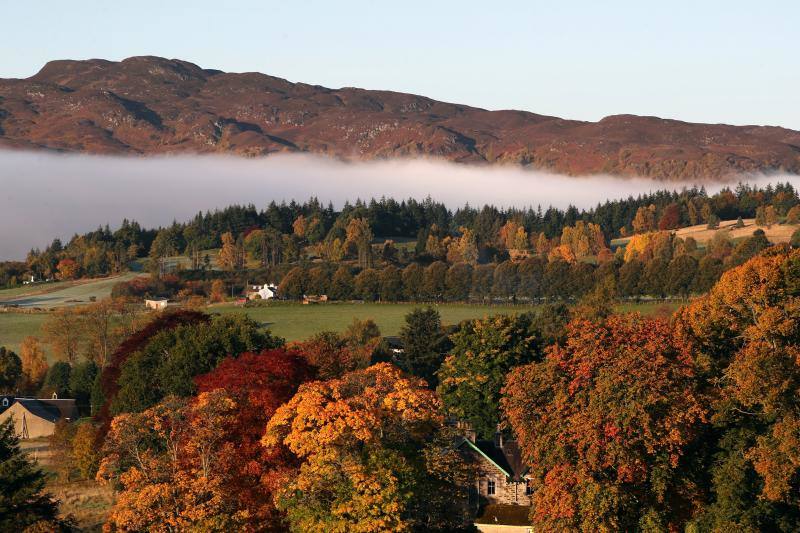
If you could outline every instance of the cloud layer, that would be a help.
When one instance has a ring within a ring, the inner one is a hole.
[[[574,178],[511,167],[477,167],[427,160],[345,163],[314,156],[289,155],[255,159],[215,156],[191,156],[132,158],[0,151],[0,260],[24,258],[30,247],[44,247],[56,236],[66,241],[72,234],[87,231],[107,223],[114,228],[125,218],[136,220],[146,227],[165,225],[175,220],[184,221],[198,212],[220,208],[236,203],[264,207],[272,200],[305,200],[312,196],[339,207],[347,200],[387,197],[421,199],[429,195],[453,208],[464,205],[546,206],[589,208],[608,199],[616,199],[666,188],[678,188],[691,185],[604,176]],[[760,183],[789,181],[800,187],[800,176],[755,176],[746,181]],[[710,193],[720,188],[723,184],[705,184]]]

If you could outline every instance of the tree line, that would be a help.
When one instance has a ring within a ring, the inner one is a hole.
[[[429,198],[422,201],[411,199],[400,201],[385,198],[346,203],[340,211],[313,198],[306,202],[272,202],[262,211],[252,205],[238,206],[198,214],[190,221],[161,228],[144,228],[135,221],[124,220],[114,232],[107,225],[82,235],[75,235],[64,245],[58,238],[43,249],[31,249],[25,262],[0,263],[0,285],[15,285],[28,275],[38,279],[66,279],[104,275],[125,270],[131,261],[148,256],[154,273],[164,269],[164,259],[180,254],[190,258],[192,270],[211,266],[207,250],[227,247],[231,252],[227,259],[234,267],[242,267],[245,250],[260,259],[263,266],[299,261],[308,256],[316,256],[338,261],[353,252],[366,266],[364,239],[391,240],[403,239],[415,241],[413,249],[400,251],[405,261],[436,257],[446,239],[461,239],[468,230],[481,262],[501,261],[507,249],[541,248],[544,240],[555,241],[562,237],[564,229],[580,222],[594,225],[606,240],[657,230],[666,230],[697,224],[714,224],[721,220],[752,217],[800,220],[800,201],[794,188],[789,183],[761,188],[742,184],[709,196],[703,188],[659,192],[606,202],[587,210],[532,207],[526,209],[466,206],[453,210]],[[364,228],[352,227],[353,220],[363,221]],[[500,232],[512,223],[515,233]]]

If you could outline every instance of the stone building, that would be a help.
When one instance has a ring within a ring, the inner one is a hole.
[[[477,505],[494,504],[530,506],[532,502],[532,492],[527,478],[528,467],[524,464],[520,450],[516,441],[505,437],[502,432],[497,431],[493,440],[478,440],[473,429],[462,430],[464,436],[458,446],[461,451],[475,463],[477,471],[476,479],[471,489],[477,500]]]

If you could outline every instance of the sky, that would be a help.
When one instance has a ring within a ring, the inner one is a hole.
[[[230,71],[258,71],[288,79],[338,88],[345,86],[397,90],[490,109],[520,109],[572,119],[595,120],[612,114],[629,113],[712,123],[777,125],[800,130],[800,70],[798,66],[800,3],[795,0],[608,1],[468,1],[430,0],[380,1],[282,0],[192,1],[138,0],[134,2],[39,0],[0,0],[4,28],[0,32],[0,77],[25,77],[35,74],[47,60],[101,58],[116,60],[135,55],[156,55],[187,60],[206,67]]]

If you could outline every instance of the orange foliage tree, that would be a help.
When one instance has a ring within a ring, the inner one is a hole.
[[[800,514],[800,405],[797,400],[800,393],[800,251],[777,247],[726,273],[708,294],[682,310],[677,320],[680,336],[698,351],[707,368],[708,381],[714,385],[716,414],[714,421],[726,431],[715,474],[718,483],[727,483],[731,470],[724,467],[735,464],[742,477],[736,488],[742,498],[735,504],[718,496],[715,506],[729,509],[738,505],[745,507],[757,499],[770,506],[770,512],[790,507]],[[748,527],[750,518],[743,512],[724,515],[726,527]],[[746,490],[744,480],[753,471],[761,480]],[[731,496],[717,489],[722,496]]]
[[[465,491],[457,489],[467,480],[466,466],[441,436],[442,417],[438,400],[421,379],[406,376],[391,364],[383,363],[346,374],[339,379],[306,383],[289,402],[278,409],[268,424],[263,443],[268,446],[285,445],[301,460],[299,474],[285,480],[278,492],[278,507],[286,511],[292,531],[344,531],[367,532],[424,530],[455,531],[463,525],[464,517],[455,511]]]
[[[507,419],[517,437],[536,490],[531,516],[534,526],[543,530],[626,531],[655,528],[666,529],[691,505],[696,492],[690,476],[677,475],[685,455],[706,416],[704,401],[697,389],[693,359],[685,346],[675,342],[668,322],[632,316],[614,316],[599,324],[578,320],[569,325],[565,346],[551,346],[544,361],[515,368],[509,373],[501,405]]]
[[[202,394],[194,401],[169,397],[157,405],[141,413],[119,415],[113,419],[103,450],[103,455],[97,475],[98,480],[113,483],[120,491],[104,528],[108,531],[188,531],[247,530],[248,510],[241,508],[237,496],[225,488],[237,471],[225,468],[237,451],[234,443],[226,437],[235,423],[236,403],[222,390]]]

